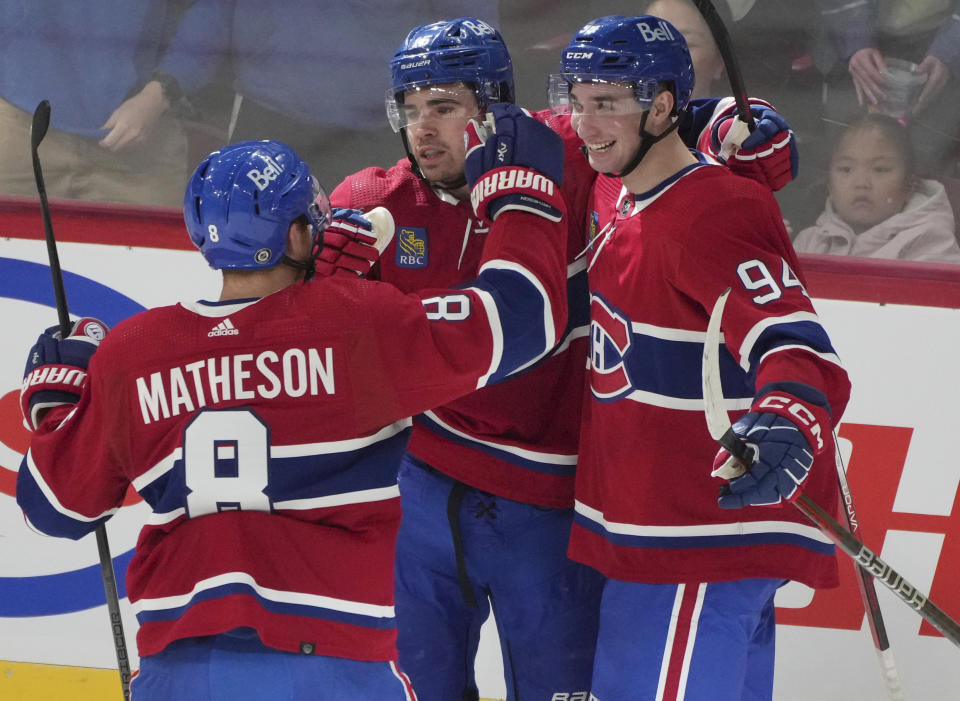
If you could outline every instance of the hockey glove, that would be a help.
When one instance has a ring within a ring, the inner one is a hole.
[[[713,475],[729,479],[729,483],[722,488],[718,501],[720,507],[731,509],[749,505],[772,505],[795,500],[800,494],[816,455],[823,449],[821,424],[829,418],[824,409],[810,405],[786,393],[773,392],[754,403],[753,410],[735,423],[733,429],[753,451],[753,462],[747,471],[725,450],[721,449],[715,458]]]
[[[475,119],[468,124],[465,135],[466,154],[465,173],[467,181],[471,188],[471,201],[478,218],[494,221],[502,211],[517,210],[539,215],[556,222],[562,218],[560,187],[563,175],[564,151],[561,139],[554,131],[513,104],[501,103],[491,105],[483,124]]]
[[[734,128],[737,116],[735,104],[731,104],[724,109],[719,109],[701,135],[699,149],[723,163],[734,173],[754,180],[774,191],[779,190],[796,177],[798,171],[799,157],[795,137],[787,122],[772,106],[762,100],[750,99],[750,109],[756,123],[756,129],[746,137],[738,147],[734,142],[738,139],[738,130]],[[733,155],[727,158],[727,151],[732,151]]]
[[[331,223],[323,233],[323,245],[315,265],[316,273],[322,277],[334,275],[364,276],[369,272],[393,237],[394,231],[393,219],[388,210],[379,206],[365,215],[361,210],[337,208],[333,210]]]
[[[55,406],[79,402],[82,387],[86,379],[89,361],[108,331],[108,327],[102,322],[93,318],[86,317],[76,320],[67,339],[62,339],[58,326],[50,327],[41,334],[28,354],[20,396],[21,410],[28,426],[32,431],[37,429],[44,413]]]

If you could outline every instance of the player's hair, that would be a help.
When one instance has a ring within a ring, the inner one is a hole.
[[[246,141],[230,145],[210,154],[196,168],[186,189],[184,200],[184,218],[190,238],[213,268],[247,270],[268,268],[282,262],[312,272],[313,262],[294,261],[286,256],[287,232],[291,224],[299,219],[311,225],[316,244],[314,254],[318,253],[322,232],[330,221],[330,210],[326,196],[307,166],[288,145],[275,141]]]
[[[877,130],[883,138],[893,146],[904,168],[905,176],[908,180],[916,176],[916,159],[907,129],[903,124],[893,117],[878,113],[868,113],[852,123],[838,135],[832,152],[836,154],[843,140],[856,131]]]

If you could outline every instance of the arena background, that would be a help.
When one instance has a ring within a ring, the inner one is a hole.
[[[533,109],[546,107],[546,75],[557,70],[559,55],[575,28],[602,14],[634,14],[647,8],[647,0],[510,0],[425,0],[261,3],[243,0],[145,0],[141,3],[7,0],[0,3],[0,112],[23,126],[40,97],[53,103],[52,130],[41,147],[50,195],[132,205],[54,200],[52,206],[71,311],[115,322],[140,309],[218,293],[217,277],[189,247],[178,211],[146,204],[178,205],[182,189],[155,187],[176,166],[185,176],[206,152],[238,138],[281,138],[295,143],[329,190],[346,174],[373,164],[388,167],[404,154],[400,140],[382,119],[388,60],[411,27],[421,22],[470,14],[500,26],[515,65],[517,102]],[[802,255],[809,291],[852,377],[854,394],[839,432],[866,542],[956,619],[960,617],[960,462],[957,458],[960,316],[960,266]],[[19,415],[18,392],[26,353],[39,331],[57,321],[25,133],[4,124],[0,162],[0,699],[15,701],[121,699],[94,537],[75,542],[42,537],[27,529],[14,500],[16,472],[30,438]],[[770,99],[791,123],[800,147],[801,167],[797,180],[776,194],[794,234],[813,224],[825,204],[828,165],[836,132],[859,113],[846,62],[830,33],[850,28],[817,8],[861,5],[830,0],[714,0],[730,31],[751,94]],[[798,585],[783,589],[778,599],[777,701],[839,701],[886,698],[851,563],[841,555],[842,587],[815,595]],[[142,31],[191,59],[179,79],[185,92],[160,119],[167,143],[185,148],[126,149],[115,158],[95,145],[107,130],[81,138],[69,131],[79,103],[96,103],[104,117],[148,82],[158,65],[135,53]],[[908,700],[954,699],[960,686],[959,652],[881,586],[879,595]],[[960,83],[956,66],[938,104],[910,122],[913,134],[925,147],[925,176],[942,181],[960,214],[958,151]],[[134,494],[107,527],[122,595],[125,567],[145,510]],[[482,696],[505,697],[495,631],[487,624],[478,663]],[[119,188],[80,188],[103,166],[137,160],[129,152],[143,153]],[[890,54],[920,60],[930,44],[931,30],[888,42]],[[932,7],[959,21],[960,0],[892,0],[883,4],[918,11]],[[121,602],[129,650],[134,653],[136,624],[126,598]],[[196,8],[218,9],[220,21],[191,24]],[[69,160],[73,168],[53,168],[58,153],[71,153],[79,146],[87,156]],[[701,94],[724,94],[730,90],[720,74]],[[137,83],[118,85],[119,77],[133,73],[131,58],[137,59]],[[270,80],[247,82],[251,67],[255,74],[274,72]],[[130,183],[142,185],[132,197],[122,193]],[[140,15],[152,19],[141,28],[133,20]],[[202,42],[188,40],[199,26]],[[45,72],[59,56],[64,64]]]

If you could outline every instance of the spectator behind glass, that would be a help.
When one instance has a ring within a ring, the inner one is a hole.
[[[47,192],[52,197],[95,200],[151,205],[179,206],[188,172],[186,135],[173,109],[184,94],[211,80],[214,61],[208,60],[208,28],[224,25],[223,0],[196,0],[190,3],[149,0],[138,2],[76,2],[72,0],[24,1],[0,2],[0,164],[0,195],[36,196],[30,149],[31,114],[42,99],[51,101],[51,129],[40,150]]]
[[[229,41],[236,95],[230,143],[254,139],[274,139],[288,144],[307,162],[325,163],[325,170],[317,175],[322,183],[335,183],[362,167],[374,165],[388,167],[404,155],[399,141],[385,126],[384,97],[389,84],[388,61],[411,25],[435,20],[439,17],[469,15],[497,23],[497,0],[393,0],[377,3],[350,0],[336,3],[313,0],[287,0],[279,4],[253,0],[235,0]]]
[[[829,173],[829,194],[824,211],[814,226],[801,230],[793,244],[797,252],[909,260],[960,263],[960,248],[956,242],[954,215],[943,185],[937,181],[918,178],[915,174],[914,160],[906,130],[898,121],[884,115],[870,114],[850,127],[841,138],[831,162]]]
[[[848,124],[864,108],[881,109],[888,85],[883,73],[886,68],[886,57],[903,59],[918,64],[917,71],[927,76],[911,114],[907,119],[919,174],[932,177],[954,175],[960,122],[960,0],[863,0],[857,3],[846,0],[818,0],[825,35],[831,40],[828,48],[836,54],[822,60],[830,69],[823,111],[828,119]]]
[[[693,63],[695,75],[695,83],[692,98],[708,97],[727,93],[730,89],[724,84],[717,84],[724,77],[724,64],[709,28],[694,4],[689,0],[654,0],[647,5],[643,13],[666,19],[683,35],[689,49]]]

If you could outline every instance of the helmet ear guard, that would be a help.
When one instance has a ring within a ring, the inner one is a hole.
[[[314,241],[322,240],[322,232],[330,222],[330,206],[325,193],[306,165],[288,145],[276,141],[248,141],[230,145],[210,154],[195,170],[186,189],[184,201],[184,219],[190,238],[214,269],[264,269],[291,260],[286,255],[288,231],[291,223],[304,215],[313,230]]]

